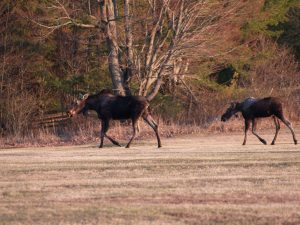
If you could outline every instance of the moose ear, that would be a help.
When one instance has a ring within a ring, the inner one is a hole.
[[[89,94],[85,94],[82,98],[84,100],[86,100],[89,96]]]

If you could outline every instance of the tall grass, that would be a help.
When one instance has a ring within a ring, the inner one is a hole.
[[[45,146],[61,145],[82,144],[93,143],[98,144],[100,135],[101,125],[99,120],[93,116],[85,117],[78,115],[70,120],[66,125],[64,124],[60,126],[44,128],[39,128],[33,129],[22,135],[8,135],[0,137],[0,148],[9,147]],[[182,121],[175,121],[169,120],[166,122],[160,118],[155,117],[159,124],[159,132],[162,138],[170,138],[182,135],[205,135],[213,133],[220,133],[239,132],[243,135],[244,120],[241,116],[237,118],[233,118],[229,121],[225,123],[220,121],[219,117],[207,124],[200,126],[196,121],[185,123]],[[132,135],[132,127],[130,121],[118,122],[120,121],[111,121],[108,134],[114,138],[124,143],[127,143]],[[155,135],[151,127],[141,120],[139,121],[140,131],[135,140],[138,141],[140,140],[155,139]],[[266,118],[268,119],[259,120],[257,128],[258,130],[269,129],[273,132],[274,126],[272,118]],[[300,124],[295,119],[292,124],[296,126]],[[281,129],[285,129],[283,125]]]

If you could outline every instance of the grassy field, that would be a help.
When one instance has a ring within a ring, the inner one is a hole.
[[[155,140],[134,142],[131,149],[113,147],[106,142],[106,148],[98,149],[95,142],[89,145],[45,148],[0,149],[0,224],[300,224],[300,147],[292,144],[292,137],[285,128],[279,134],[277,146],[263,145],[250,134],[247,146],[241,146],[243,133],[235,134],[199,136],[163,139],[163,148],[157,150]],[[273,131],[267,131],[263,136],[271,143]]]

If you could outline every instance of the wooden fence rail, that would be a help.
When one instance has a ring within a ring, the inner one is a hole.
[[[53,113],[51,114],[47,114],[41,118],[34,121],[33,123],[33,127],[36,128],[53,128],[61,126],[65,126],[66,124],[70,123],[71,119],[69,117],[66,113]]]

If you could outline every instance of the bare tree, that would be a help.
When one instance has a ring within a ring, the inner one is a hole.
[[[225,26],[229,23],[237,9],[241,7],[244,3],[237,0],[220,1],[200,0],[150,0],[140,1],[144,8],[132,9],[135,5],[129,0],[124,0],[120,7],[124,9],[120,15],[117,8],[118,4],[113,0],[97,0],[99,16],[91,16],[91,3],[89,2],[87,13],[91,20],[89,24],[83,23],[79,20],[73,17],[65,5],[58,0],[53,0],[50,8],[57,10],[58,18],[54,22],[48,19],[41,22],[34,21],[35,23],[47,28],[52,32],[62,26],[71,25],[86,28],[100,28],[105,36],[108,50],[109,50],[108,61],[110,74],[114,89],[120,94],[130,94],[130,82],[138,83],[139,88],[138,93],[146,97],[150,100],[154,98],[160,89],[161,85],[167,80],[171,80],[175,77],[178,80],[183,80],[182,72],[187,73],[189,63],[198,57],[206,56],[207,57],[216,54],[214,51],[218,45],[217,33]]]
[[[201,57],[208,57],[214,55],[219,43],[217,33],[225,27],[233,16],[235,11],[243,5],[237,1],[228,1],[225,5],[220,1],[201,1],[197,0],[191,1],[180,0],[180,1],[165,0],[161,1],[155,0],[149,0],[149,10],[148,12],[149,22],[144,25],[144,33],[145,41],[143,47],[135,50],[137,59],[135,68],[139,68],[140,83],[139,94],[146,96],[150,101],[157,94],[163,82],[168,78],[172,79],[183,80],[184,74],[188,72],[189,63]]]

